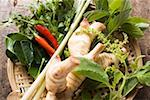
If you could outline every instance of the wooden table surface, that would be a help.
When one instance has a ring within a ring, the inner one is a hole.
[[[10,27],[4,28],[0,27],[0,100],[6,100],[7,95],[11,92],[11,90],[7,76],[7,72],[6,65],[7,58],[5,54],[4,39],[5,36],[10,32],[15,32],[17,30],[14,25]],[[16,11],[24,14],[28,14],[28,10],[26,9],[26,5],[30,4],[28,3],[33,1],[35,0],[0,0],[0,22],[6,20],[8,18],[11,11]],[[141,17],[150,19],[150,0],[132,0],[133,9],[132,14],[136,16],[141,16]],[[142,52],[142,54],[146,55],[146,58],[145,56],[144,61],[146,61],[150,60],[150,27],[145,33],[144,37],[139,40],[139,42]],[[150,89],[149,87],[145,87],[141,89],[140,89],[138,93],[135,98],[135,100],[150,100]],[[16,6],[14,7],[13,5],[15,4],[14,1],[18,1]]]

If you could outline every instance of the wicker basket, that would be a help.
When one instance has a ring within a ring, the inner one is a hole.
[[[18,100],[27,90],[31,85],[32,84],[34,80],[33,79],[27,72],[23,66],[19,63],[13,64],[15,63],[12,63],[10,59],[8,59],[7,66],[7,72],[11,88],[12,88],[12,91],[7,98],[9,100]],[[131,61],[136,57],[141,55],[141,51],[139,46],[136,40],[130,40],[130,44],[128,45],[130,53],[129,57],[128,58],[129,63]],[[131,92],[129,96],[128,96],[126,100],[132,100],[136,94],[138,89],[135,89],[135,90]],[[139,66],[142,66],[142,59],[140,59],[138,63]],[[44,96],[41,96],[41,100],[42,99],[46,96],[42,95]],[[45,92],[44,94],[46,94]]]

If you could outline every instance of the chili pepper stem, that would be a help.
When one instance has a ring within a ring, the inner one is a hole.
[[[49,67],[50,66],[53,59],[58,55],[60,55],[58,54],[62,51],[71,35],[72,35],[73,32],[76,28],[81,19],[83,14],[89,5],[91,1],[92,0],[87,0],[82,9],[80,13],[74,22],[72,23],[70,28],[67,34],[60,45],[56,51],[47,64],[41,73],[33,83],[30,88],[29,88],[27,92],[26,91],[21,100],[29,100],[30,96],[31,97],[34,90],[38,90],[37,89],[41,83],[42,83],[45,78],[46,72]],[[43,88],[45,88],[44,86]]]

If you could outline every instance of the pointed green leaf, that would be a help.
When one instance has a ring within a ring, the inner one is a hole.
[[[119,9],[123,2],[123,0],[112,0],[109,5],[109,6],[111,13],[112,13],[117,10]]]
[[[89,78],[103,83],[107,85],[109,84],[109,81],[108,76],[101,66],[94,62],[88,59],[84,58],[79,58],[80,60],[80,64],[75,70],[76,73],[83,75]]]
[[[135,88],[138,83],[138,82],[137,78],[133,77],[135,78],[128,79],[125,84],[123,91],[123,96],[129,95],[127,94],[129,93]]]
[[[150,72],[148,72],[142,75],[137,76],[138,79],[141,84],[148,86],[150,86]]]
[[[108,11],[109,7],[108,2],[108,0],[95,0],[96,8],[97,10],[101,10]]]
[[[134,37],[135,38],[139,38],[143,36],[144,34],[139,27],[138,27],[133,24],[129,23],[126,23],[122,25],[122,30],[130,36]]]
[[[124,76],[122,72],[118,70],[117,69],[114,73],[114,79],[112,84],[114,89],[119,82],[122,77],[123,79],[123,75]]]
[[[109,13],[105,11],[95,10],[93,11],[88,11],[88,12],[84,14],[84,17],[88,19],[89,23],[90,22],[101,19],[102,18],[109,15]]]
[[[141,23],[150,23],[150,20],[144,18],[138,17],[131,17],[129,18],[128,18],[127,22],[136,24]]]

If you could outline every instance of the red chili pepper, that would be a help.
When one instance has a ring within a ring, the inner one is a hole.
[[[35,33],[34,32],[35,39],[48,53],[51,57],[54,53],[56,51],[50,46],[46,40]]]
[[[46,38],[51,42],[52,42],[53,47],[56,49],[57,49],[59,45],[56,39],[55,38],[47,28],[41,25],[37,25],[36,24],[35,29],[44,36],[46,37],[44,38]]]

